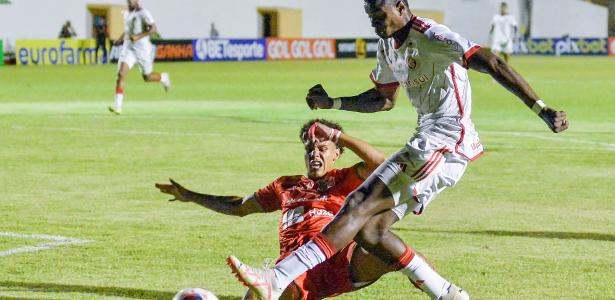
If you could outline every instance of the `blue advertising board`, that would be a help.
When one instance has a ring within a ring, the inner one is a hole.
[[[570,56],[591,55],[595,56],[600,55],[608,55],[608,43],[607,38],[572,38],[568,36],[566,36],[559,38],[532,38],[525,40],[520,40],[515,46],[515,54],[526,55],[543,55],[566,56]]]
[[[193,41],[194,61],[245,61],[266,60],[266,39],[198,39]]]

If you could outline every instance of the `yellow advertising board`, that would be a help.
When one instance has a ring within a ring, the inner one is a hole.
[[[96,44],[94,39],[62,39],[40,40],[21,40],[17,39],[15,53],[17,65],[21,66],[34,65],[62,65],[85,64],[96,64],[95,54],[96,50]]]

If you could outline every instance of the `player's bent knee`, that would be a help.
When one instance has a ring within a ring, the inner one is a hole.
[[[372,222],[368,222],[359,232],[356,237],[359,244],[369,249],[373,248],[380,244],[383,238],[388,230],[388,228],[384,228]]]

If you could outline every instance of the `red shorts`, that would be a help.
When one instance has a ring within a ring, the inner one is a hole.
[[[334,297],[343,293],[350,292],[354,290],[353,284],[351,276],[350,263],[356,244],[355,242],[351,242],[350,244],[326,261],[298,277],[294,282],[301,292],[301,300],[318,300],[330,297]]]

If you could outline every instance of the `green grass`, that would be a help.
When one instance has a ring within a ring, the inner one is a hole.
[[[157,64],[155,68],[171,72],[175,90],[166,95],[158,85],[142,83],[136,70],[131,73],[126,90],[125,115],[111,116],[105,109],[112,101],[115,66],[0,68],[0,232],[58,235],[96,241],[88,244],[63,246],[50,250],[0,257],[0,299],[169,299],[179,288],[206,287],[224,299],[239,299],[244,290],[229,273],[223,258],[232,253],[253,264],[277,256],[277,214],[251,216],[241,219],[219,215],[190,204],[170,203],[152,185],[171,177],[193,189],[216,194],[248,195],[281,175],[304,173],[302,146],[297,137],[299,126],[309,118],[324,117],[340,122],[350,133],[371,142],[389,154],[401,147],[414,130],[416,115],[403,95],[394,111],[368,115],[334,111],[308,111],[303,100],[308,87],[322,82],[332,95],[356,94],[372,86],[367,77],[373,63],[370,59],[325,62]],[[487,151],[484,157],[471,165],[460,184],[442,194],[421,217],[409,216],[394,229],[407,242],[430,258],[442,274],[464,288],[476,299],[578,299],[615,298],[615,215],[613,186],[615,175],[615,84],[615,60],[607,58],[526,58],[514,58],[513,63],[550,105],[568,112],[572,127],[560,136],[549,133],[545,125],[516,99],[483,75],[472,73],[474,100],[473,117]],[[341,297],[345,299],[424,299],[401,275],[392,274],[363,291]],[[0,251],[39,244],[37,240],[0,237]],[[352,164],[358,159],[349,152],[339,163],[340,167]]]

